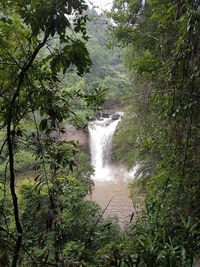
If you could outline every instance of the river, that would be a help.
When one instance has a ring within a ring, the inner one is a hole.
[[[94,174],[93,178],[95,183],[95,187],[91,198],[97,202],[101,207],[103,211],[106,207],[104,217],[111,216],[117,216],[119,220],[121,226],[130,221],[131,214],[133,213],[133,207],[131,199],[129,197],[129,192],[128,185],[133,178],[135,173],[130,174],[125,167],[121,164],[117,163],[113,163],[111,159],[112,147],[112,139],[118,125],[122,119],[123,113],[118,112],[113,115],[107,116],[107,118],[100,116],[96,121],[90,122],[88,126],[90,139],[91,165],[92,164],[94,168]]]

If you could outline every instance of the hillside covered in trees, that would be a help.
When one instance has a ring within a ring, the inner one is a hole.
[[[200,169],[199,156],[200,124],[199,120],[200,96],[200,4],[198,0],[171,1],[153,0],[114,1],[112,10],[107,14],[98,15],[95,10],[90,10],[83,0],[62,1],[58,0],[2,0],[0,4],[0,181],[0,266],[173,266],[194,266],[200,257]],[[93,172],[88,155],[82,152],[78,143],[71,141],[57,140],[55,133],[63,133],[67,129],[62,125],[72,125],[78,129],[85,129],[89,118],[102,108],[125,110],[125,115],[119,126],[113,142],[113,158],[128,165],[129,169],[136,164],[140,166],[130,186],[130,192],[136,211],[130,218],[130,223],[122,230],[114,218],[102,219],[103,212],[96,203],[85,198],[92,192],[94,184],[91,177]]]

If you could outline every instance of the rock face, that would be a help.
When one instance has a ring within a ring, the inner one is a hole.
[[[88,133],[83,131],[84,130],[78,130],[74,127],[72,125],[68,125],[60,124],[60,127],[66,132],[64,133],[58,133],[56,130],[53,134],[52,132],[52,137],[59,141],[74,141],[74,142],[79,144],[82,151],[89,154],[89,138]],[[100,121],[104,119],[105,118],[110,118],[107,122],[105,126],[107,126],[115,120],[118,120],[122,115],[123,117],[123,112],[117,112],[110,110],[106,110],[102,111],[98,111],[96,114],[96,116],[92,115],[88,117],[91,122],[97,119],[98,120]]]
[[[62,127],[65,132],[66,133],[55,134],[55,138],[59,141],[73,141],[79,145],[80,145],[82,151],[86,153],[89,153],[89,144],[88,137],[87,133],[82,130],[77,130],[74,126],[70,125],[62,125]]]

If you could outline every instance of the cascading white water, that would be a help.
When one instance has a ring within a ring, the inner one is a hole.
[[[93,178],[96,180],[100,180],[103,181],[108,180],[112,180],[112,176],[111,171],[109,164],[111,160],[112,139],[117,126],[117,125],[121,119],[122,113],[116,113],[120,116],[119,117],[118,119],[112,120],[112,117],[108,118],[104,118],[100,117],[99,119],[89,123],[88,127],[89,131],[90,139],[91,163],[93,165],[95,173]]]
[[[102,113],[100,118],[94,121],[89,123],[88,128],[89,129],[90,141],[91,163],[94,167],[94,174],[93,178],[95,181],[95,186],[93,191],[92,198],[95,201],[104,209],[106,208],[104,216],[117,216],[119,220],[121,226],[123,226],[125,222],[129,222],[133,209],[132,201],[128,198],[129,192],[128,186],[129,182],[134,178],[139,165],[137,165],[129,171],[127,170],[126,165],[118,162],[111,162],[112,143],[112,139],[115,132],[116,128],[122,117],[123,113],[116,112],[118,113],[110,116],[110,118],[102,118]],[[103,115],[109,115],[104,113]],[[109,206],[107,208],[108,202]]]

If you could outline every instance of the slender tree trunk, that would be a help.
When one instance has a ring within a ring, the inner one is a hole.
[[[13,204],[14,210],[14,214],[16,227],[18,234],[17,240],[15,246],[14,254],[13,258],[12,267],[18,266],[17,265],[17,263],[22,242],[22,233],[23,233],[21,225],[19,218],[18,201],[15,191],[15,179],[14,166],[13,147],[11,129],[11,123],[9,123],[7,127],[7,140],[9,156],[10,172],[10,189],[12,197]]]
[[[15,178],[14,165],[13,144],[13,138],[14,134],[11,129],[12,125],[13,116],[14,112],[18,112],[15,109],[16,99],[19,98],[20,94],[21,87],[23,83],[26,74],[29,69],[34,61],[37,55],[40,50],[45,44],[49,36],[54,22],[53,17],[55,6],[54,8],[54,4],[52,7],[52,12],[49,26],[45,34],[44,38],[42,42],[38,44],[29,60],[27,61],[21,69],[21,71],[15,82],[18,82],[16,90],[10,103],[10,107],[8,115],[7,134],[7,141],[9,157],[10,179],[10,189],[12,197],[13,202],[14,212],[15,223],[18,234],[17,240],[15,246],[14,254],[12,263],[12,267],[16,267],[19,256],[20,251],[22,244],[23,232],[19,217],[18,199],[15,190]]]

